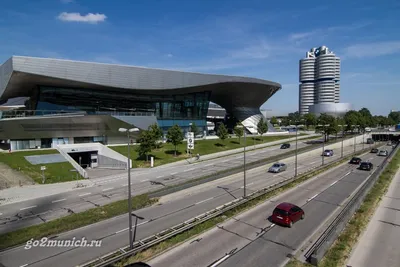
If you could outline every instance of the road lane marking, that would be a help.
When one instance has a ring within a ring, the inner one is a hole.
[[[317,194],[308,199],[307,202],[311,201],[312,200],[320,194],[318,192]]]
[[[80,197],[90,195],[92,193],[83,193],[85,194],[77,195]]]
[[[194,204],[197,204],[195,205],[200,204],[206,202],[213,199],[213,197],[210,197],[210,198],[200,201]]]
[[[254,183],[246,184],[246,187],[251,185],[255,183],[253,182]],[[239,187],[242,188],[244,188],[244,186]]]
[[[25,267],[29,265],[30,264],[26,264],[19,266],[20,267]]]
[[[0,216],[4,214],[2,213],[0,213]]]
[[[137,226],[139,226],[145,224],[149,222],[149,220],[145,221],[136,225]]]
[[[108,191],[114,189],[112,186],[111,188],[107,188],[102,190],[104,193],[104,191]]]
[[[206,167],[214,165],[212,164],[208,164],[206,165],[204,166]]]
[[[185,171],[191,171],[195,169],[196,168],[192,168],[187,170]]]
[[[31,206],[19,209],[22,210],[20,211],[33,208],[37,207],[36,204],[35,206]]]
[[[141,180],[141,182],[149,181],[149,179],[143,179],[145,180]],[[161,177],[157,177],[157,178],[161,178],[162,176]]]
[[[223,160],[225,161],[221,161],[224,162],[228,162],[230,160]],[[238,159],[238,158],[237,157],[237,159]]]
[[[128,183],[124,184],[121,186],[124,187],[128,186]]]
[[[172,173],[170,174],[173,175],[177,174],[177,172],[176,172]]]
[[[65,199],[61,199],[52,201],[52,203],[55,203],[64,201],[67,199],[63,198]]]
[[[339,181],[336,181],[334,182],[329,186],[332,186],[338,182]]]
[[[120,233],[128,230],[130,228],[126,228],[121,230],[120,230],[116,232],[115,233],[115,234],[119,234]]]
[[[320,161],[315,161],[310,163],[309,164],[309,165],[314,164]]]

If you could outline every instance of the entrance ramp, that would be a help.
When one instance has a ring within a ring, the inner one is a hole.
[[[56,146],[57,149],[64,158],[72,164],[72,165],[81,176],[85,178],[90,178],[88,172],[84,167],[86,166],[92,169],[127,169],[128,163],[128,158],[100,143],[83,143],[81,144],[65,144]],[[77,153],[81,154],[88,153],[89,164],[81,162],[81,164],[73,158],[73,153]],[[132,160],[130,160],[130,164],[132,168]]]

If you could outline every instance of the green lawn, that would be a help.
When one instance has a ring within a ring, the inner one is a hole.
[[[42,172],[39,168],[43,165],[33,165],[28,162],[25,158],[25,156],[41,155],[50,154],[56,154],[60,153],[56,150],[34,150],[30,151],[26,151],[7,153],[0,153],[0,161],[6,164],[15,170],[21,172],[27,176],[32,178],[36,183],[42,183]],[[77,172],[70,172],[73,167],[69,162],[63,162],[59,163],[43,164],[48,168],[44,171],[46,179],[46,184],[62,182],[69,181],[76,179]]]
[[[192,152],[192,156],[198,154],[203,155],[234,149],[240,148],[244,146],[244,140],[242,137],[239,143],[239,138],[229,138],[223,141],[219,139],[197,140],[195,142],[195,148]],[[148,157],[154,156],[154,165],[158,166],[169,163],[174,162],[187,158],[186,149],[186,142],[184,142],[177,146],[177,156],[174,158],[174,146],[168,143],[162,144],[161,148],[153,150]],[[251,149],[251,146],[255,145],[295,137],[292,135],[283,135],[279,136],[247,137],[246,145]],[[130,151],[130,155],[133,160],[133,167],[149,167],[150,163],[143,159],[138,158],[138,154],[136,151],[136,146],[131,146]],[[114,146],[110,148],[126,156],[128,151],[127,146]],[[298,134],[302,136],[306,134]]]

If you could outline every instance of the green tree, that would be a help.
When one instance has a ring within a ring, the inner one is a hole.
[[[278,121],[276,117],[274,116],[270,119],[270,123],[274,126],[278,124]]]
[[[388,116],[389,120],[390,118],[393,123],[393,124],[397,124],[400,123],[400,112],[396,111],[392,111]]]
[[[239,138],[239,142],[241,142],[241,138],[244,134],[244,130],[242,125],[240,124],[239,124],[234,127],[234,131],[235,135]]]
[[[190,127],[190,131],[194,133],[194,137],[195,136],[199,134],[199,129],[195,123],[196,122],[192,122]]]
[[[319,116],[318,120],[318,124],[316,128],[316,132],[322,133],[324,136],[324,140],[325,142],[328,141],[329,137],[329,135],[336,134],[338,134],[337,133],[339,129],[338,124],[338,120],[334,117],[325,113],[323,113]]]
[[[366,127],[372,127],[373,125],[373,117],[370,111],[366,108],[363,108],[359,110],[359,114],[361,122],[359,124],[361,129],[365,130]],[[362,126],[364,127],[361,127]]]
[[[265,123],[264,118],[261,118],[257,125],[257,130],[260,135],[262,135],[268,131],[268,126],[266,122]]]
[[[176,156],[177,152],[177,146],[182,143],[183,139],[184,139],[184,135],[181,129],[178,125],[173,125],[175,126],[170,127],[167,132],[167,142],[173,144],[174,146],[174,156]]]
[[[155,145],[155,142],[153,134],[148,130],[143,130],[145,131],[141,131],[138,139],[139,145],[137,148],[137,151],[139,155],[139,157],[146,157],[146,161],[148,161],[148,154],[151,152]]]
[[[160,143],[159,141],[163,136],[163,132],[161,128],[160,128],[156,122],[148,127],[148,130],[152,136],[154,140],[154,148],[158,148],[160,147]]]
[[[282,126],[286,126],[290,125],[289,117],[286,116],[282,118],[281,123]]]
[[[224,124],[223,123],[218,127],[217,136],[223,141],[228,138],[228,131]]]
[[[298,111],[297,111],[293,113],[289,113],[288,116],[289,121],[293,123],[301,121],[302,118],[300,117],[302,117]]]
[[[304,115],[304,119],[307,130],[308,130],[310,126],[315,126],[317,123],[317,118],[315,114],[311,113],[308,113]]]
[[[346,125],[346,131],[354,131],[354,130],[359,122],[359,116],[360,116],[358,112],[354,110],[349,110],[344,116],[344,120]]]

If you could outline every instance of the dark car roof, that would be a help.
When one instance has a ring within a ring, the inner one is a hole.
[[[276,208],[286,211],[289,211],[291,208],[296,206],[296,205],[290,203],[284,202],[282,203],[280,203]]]
[[[353,157],[352,159],[360,160],[362,159],[358,157]]]

